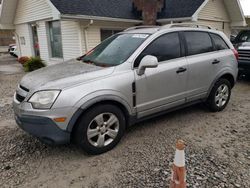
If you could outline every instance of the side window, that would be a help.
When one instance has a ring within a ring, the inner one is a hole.
[[[159,37],[150,44],[149,45],[138,57],[135,62],[135,67],[138,67],[141,60],[141,59],[147,55],[152,55],[157,57],[159,62],[165,61],[181,57],[181,50],[179,37],[178,33],[170,33]]]
[[[208,33],[204,32],[191,32],[187,31],[189,32],[184,32],[185,37],[186,39],[188,51],[188,55],[193,55],[205,53],[213,51],[213,47],[211,39]]]
[[[227,45],[223,39],[218,35],[210,33],[211,36],[214,42],[215,48],[216,50],[220,50],[229,49],[228,45]]]

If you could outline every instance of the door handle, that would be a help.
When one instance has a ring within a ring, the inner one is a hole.
[[[175,72],[178,74],[184,72],[188,71],[187,70],[186,68],[181,67]]]
[[[214,64],[219,64],[220,62],[220,61],[216,59],[211,63]]]

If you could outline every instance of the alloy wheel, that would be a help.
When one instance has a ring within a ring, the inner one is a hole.
[[[215,104],[219,107],[223,107],[227,102],[229,98],[229,89],[227,85],[225,84],[221,84],[223,85],[219,86],[216,92],[215,99]]]
[[[117,117],[112,113],[101,113],[94,118],[88,126],[87,133],[87,137],[90,144],[96,147],[104,147],[110,144],[114,141],[118,134],[119,130],[119,121]]]

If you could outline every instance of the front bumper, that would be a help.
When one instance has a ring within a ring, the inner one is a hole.
[[[50,144],[66,144],[70,142],[70,133],[66,131],[61,130],[51,119],[45,117],[33,116],[24,115],[22,116],[15,115],[15,119],[20,128],[34,136],[38,138],[45,143]]]
[[[19,126],[21,128],[25,131],[34,136],[38,138],[44,142],[50,144],[66,144],[70,142],[70,137],[71,133],[67,129],[70,120],[75,110],[71,107],[67,108],[66,107],[46,110],[38,110],[34,109],[30,103],[26,102],[19,103],[14,96],[13,106],[15,117],[16,122]],[[52,120],[59,117],[65,117],[68,119],[64,122],[59,123]]]

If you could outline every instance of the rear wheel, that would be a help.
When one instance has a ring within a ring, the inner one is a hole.
[[[126,121],[123,112],[119,108],[113,105],[105,104],[101,105],[98,105],[92,108],[85,113],[80,120],[76,128],[74,136],[77,143],[84,151],[90,154],[94,154],[94,155],[103,153],[108,151],[115,147],[123,136],[125,129],[125,125]]]
[[[226,79],[219,79],[215,84],[211,92],[207,101],[207,104],[209,108],[212,112],[216,112],[224,110],[228,103],[230,99],[231,95],[231,86],[230,82]]]

